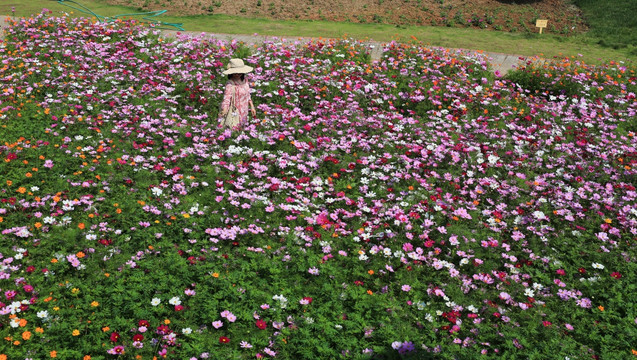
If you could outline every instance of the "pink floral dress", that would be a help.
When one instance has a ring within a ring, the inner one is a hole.
[[[220,114],[224,113],[229,108],[232,96],[234,96],[235,105],[238,111],[240,118],[239,126],[243,126],[247,122],[249,110],[249,105],[251,98],[250,94],[251,90],[248,81],[238,81],[230,80],[226,85],[223,100],[221,104],[221,110]]]

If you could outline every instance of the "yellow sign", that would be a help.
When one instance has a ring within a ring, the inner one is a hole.
[[[538,20],[540,19],[536,20],[536,27],[540,28],[539,34],[540,33],[541,35],[543,28],[547,28],[547,24],[548,20]]]

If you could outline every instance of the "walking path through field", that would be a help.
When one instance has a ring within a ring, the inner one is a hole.
[[[249,45],[257,45],[261,44],[265,41],[273,41],[285,43],[293,43],[298,41],[305,42],[312,40],[312,38],[293,37],[287,38],[270,36],[256,35],[220,34],[196,32],[192,32],[188,31],[180,32],[169,30],[163,30],[164,34],[169,37],[175,37],[179,34],[183,34],[191,36],[206,36],[226,41],[236,40]],[[487,57],[492,66],[493,70],[504,74],[513,69],[521,63],[527,60],[524,56],[516,55],[480,51],[474,50],[460,50],[468,54],[479,52]],[[364,43],[370,49],[370,53],[372,60],[380,60],[383,49],[383,43],[373,41],[369,41]],[[6,19],[11,17],[0,15],[0,38],[4,37],[2,29],[8,26]]]

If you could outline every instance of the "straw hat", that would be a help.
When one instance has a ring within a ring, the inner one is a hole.
[[[248,66],[245,65],[242,59],[238,59],[234,58],[236,59],[231,59],[227,66],[227,70],[222,73],[225,75],[235,74],[237,73],[244,74],[252,71],[253,69],[252,67]]]

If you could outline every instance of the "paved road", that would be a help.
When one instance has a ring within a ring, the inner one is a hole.
[[[202,35],[216,38],[221,40],[228,41],[236,40],[248,44],[260,44],[267,40],[274,40],[282,42],[293,42],[300,41],[307,42],[312,38],[281,38],[270,36],[226,34],[221,34],[194,32],[187,32],[180,32],[194,36],[198,36]],[[522,56],[516,55],[487,52],[481,52],[488,57],[494,71],[499,71],[503,74],[515,68],[521,61]],[[373,60],[379,60],[382,54],[383,43],[371,41],[364,44],[370,48],[370,54]],[[0,29],[7,27],[7,20],[8,16],[0,16]],[[177,31],[164,30],[165,35],[171,37],[177,36]],[[476,52],[476,50],[461,50],[470,54]],[[0,31],[0,39],[4,33]]]

